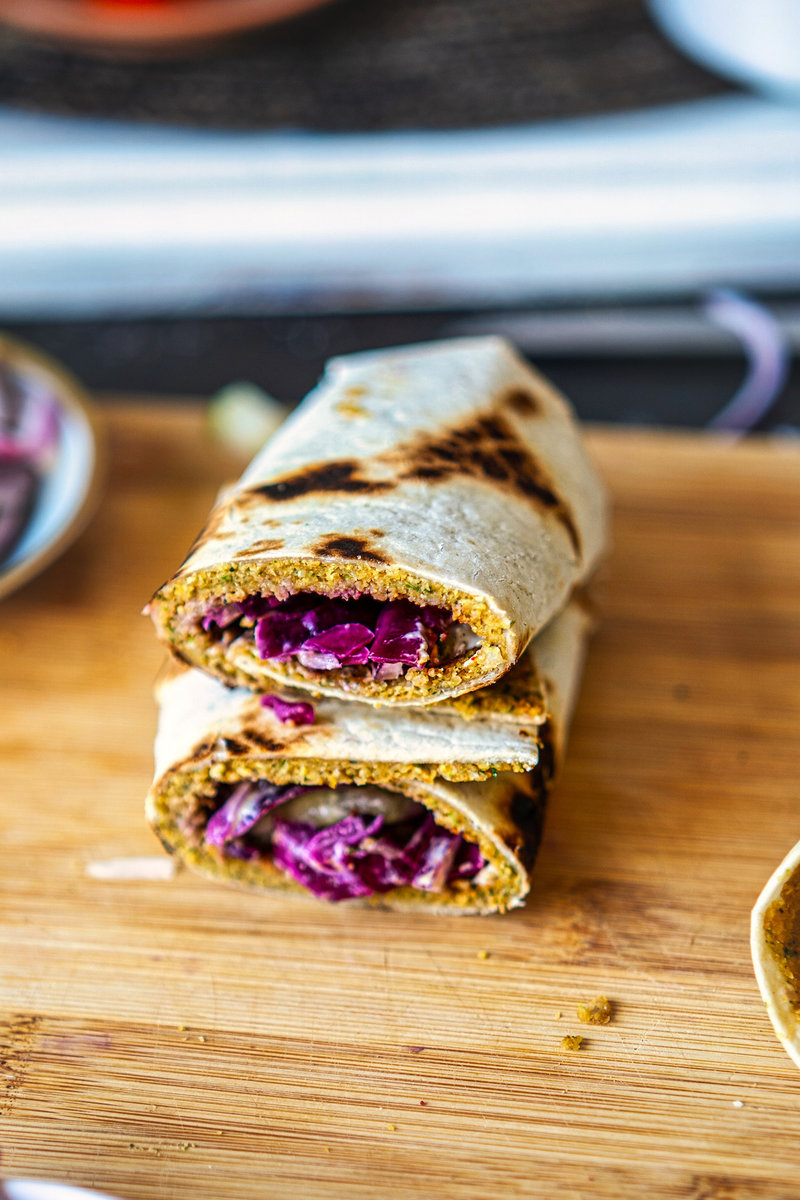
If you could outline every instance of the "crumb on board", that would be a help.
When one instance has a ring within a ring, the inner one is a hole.
[[[202,1035],[201,1034],[198,1038],[198,1042],[203,1043],[207,1042],[206,1041],[206,1037]]]
[[[562,1048],[569,1051],[577,1051],[583,1046],[584,1038],[580,1035],[567,1035],[562,1039],[561,1044]]]
[[[733,1107],[738,1108],[743,1108],[745,1103],[741,1100],[734,1100],[732,1103]]]
[[[555,1013],[555,1018],[557,1019],[561,1019],[562,1017],[562,1011],[558,1009]]]
[[[387,1123],[386,1127],[389,1131],[393,1132],[396,1131],[397,1127],[396,1125],[391,1123]]]
[[[177,1027],[179,1032],[184,1032],[187,1030],[187,1026],[185,1024],[181,1024]]]
[[[486,950],[479,950],[477,953],[477,959],[487,960],[490,956],[490,952]]]
[[[577,1016],[580,1021],[587,1024],[602,1025],[608,1024],[611,1020],[612,1016],[611,1004],[605,996],[599,996],[589,1004],[578,1004],[577,1009]]]

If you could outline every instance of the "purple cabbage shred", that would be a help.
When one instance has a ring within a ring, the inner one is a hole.
[[[472,878],[485,862],[477,846],[437,826],[432,816],[424,818],[405,845],[399,844],[388,834],[383,833],[383,818],[378,816],[369,821],[361,815],[347,817],[320,831],[308,824],[275,818],[272,852],[274,864],[318,898],[333,901],[385,893],[397,887],[407,886],[438,893],[455,880]]]
[[[220,629],[226,628],[230,625],[242,615],[242,605],[236,602],[232,602],[224,606],[220,609],[213,610],[205,614],[201,621],[201,625],[204,630],[208,631],[214,626]]]
[[[308,790],[301,786],[282,786],[261,782],[246,782],[238,785],[226,801],[208,821],[205,837],[207,842],[215,846],[227,848],[228,844],[252,829],[262,816],[278,805]]]
[[[386,826],[383,815],[351,814],[322,829],[303,821],[289,820],[274,815],[271,837],[272,863],[318,898],[334,902],[388,892],[394,888],[408,886],[430,892],[440,892],[453,881],[472,878],[482,869],[485,861],[477,845],[438,826],[432,814],[423,814],[412,827],[409,822]],[[246,836],[263,816],[286,801],[312,789],[298,785],[274,785],[263,782],[245,782],[237,786],[206,825],[206,843],[219,848],[225,856],[245,861],[258,860],[264,851],[248,841]]]
[[[247,601],[230,603],[206,613],[201,620],[203,630],[226,629],[240,619],[254,626],[255,644],[261,660],[285,661],[294,657],[302,666],[321,671],[371,664],[374,678],[380,680],[399,678],[409,666],[422,667],[429,661],[436,643],[443,638],[453,618],[448,610],[432,606],[418,606],[405,599],[381,603],[366,595],[344,600],[309,593],[300,593],[285,599],[251,597]]]
[[[279,721],[296,725],[309,725],[314,723],[315,717],[315,712],[312,704],[307,702],[300,702],[286,701],[277,695],[266,694],[261,696],[260,702],[261,706],[270,709]]]

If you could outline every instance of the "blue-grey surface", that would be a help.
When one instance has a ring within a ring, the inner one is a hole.
[[[0,319],[226,311],[243,313],[507,305],[619,296],[662,296],[722,285],[767,289],[800,287],[800,110],[738,95],[638,112],[491,130],[343,135],[186,132],[0,112]]]

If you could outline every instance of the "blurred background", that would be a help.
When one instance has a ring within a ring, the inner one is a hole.
[[[790,0],[392,0],[0,0],[0,327],[54,355],[97,393],[208,396],[237,380],[293,404],[315,383],[325,357],[361,349],[475,332],[506,333],[569,394],[584,419],[704,427],[739,403],[730,426],[796,433],[800,424],[797,347],[800,342],[800,6]]]

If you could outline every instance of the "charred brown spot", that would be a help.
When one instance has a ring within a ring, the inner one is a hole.
[[[549,785],[553,778],[555,771],[555,749],[551,722],[549,718],[538,730],[539,750],[539,762],[537,768],[537,774],[541,776],[545,788]]]
[[[185,761],[189,763],[200,761],[210,756],[216,747],[217,741],[210,739],[205,739],[195,745]]]
[[[522,496],[547,511],[564,527],[577,557],[581,556],[580,536],[568,504],[558,494],[548,474],[494,403],[495,407],[458,428],[445,429],[439,434],[425,434],[369,460],[342,459],[310,464],[286,476],[242,492],[235,500],[236,506],[256,506],[266,501],[282,502],[315,493],[376,495],[392,491],[400,482],[411,480],[433,484],[458,476],[475,477]],[[363,542],[337,535],[325,541],[316,552],[334,556],[359,558],[382,562],[387,560]],[[523,402],[527,412],[539,402],[522,389],[515,389],[505,395],[505,403],[519,411]],[[213,534],[225,513],[219,512],[196,542],[193,551]],[[364,477],[370,466],[376,469],[377,478]],[[261,551],[250,548],[239,556],[244,558]],[[372,537],[385,536],[379,531],[370,531]]]
[[[384,531],[380,529],[372,529],[368,531],[371,537],[377,538],[381,538],[386,536]]]
[[[235,558],[241,558],[256,557],[261,554],[281,549],[284,545],[284,539],[280,538],[266,539],[257,541],[251,544],[246,548],[241,550],[236,553]]]
[[[328,535],[315,544],[312,548],[314,552],[322,557],[350,558],[383,563],[388,561],[383,555],[373,550],[365,539],[340,535]]]
[[[521,494],[550,512],[565,528],[577,556],[581,554],[580,537],[570,510],[556,492],[546,472],[508,423],[500,415],[492,413],[475,419],[461,429],[452,429],[439,436],[428,437],[396,450],[396,460],[403,465],[401,479],[413,479],[426,482],[437,482],[459,474],[482,478]]]
[[[436,450],[436,456],[442,464],[440,469],[445,469],[451,467],[458,467],[462,459],[460,440],[455,434],[451,441],[441,440],[435,444]]]
[[[477,424],[485,437],[496,440],[500,444],[514,439],[515,436],[512,430],[499,417],[491,416],[478,419]]]
[[[413,477],[419,480],[427,482],[435,482],[453,473],[448,467],[423,466],[416,469],[413,473]]]
[[[500,402],[519,415],[524,416],[538,415],[541,411],[541,404],[537,397],[522,388],[516,388],[509,391]]]
[[[512,795],[509,810],[511,819],[521,836],[521,841],[518,852],[527,869],[532,866],[541,841],[546,803],[546,787],[543,782],[540,791],[536,795],[518,788]]]
[[[280,738],[273,737],[265,733],[262,726],[258,722],[265,710],[258,705],[255,718],[257,723],[255,727],[244,726],[241,730],[239,736],[241,744],[248,748],[244,751],[237,751],[237,753],[246,753],[257,754],[265,752],[272,754],[284,754],[291,753],[293,749],[306,740],[307,732],[304,727],[288,724],[282,727]]]
[[[220,739],[220,744],[226,753],[238,757],[243,757],[251,754],[256,750],[264,750],[270,753],[280,753],[286,750],[287,746],[286,741],[277,741],[255,731],[242,731],[242,736],[238,737],[227,736]]]
[[[274,482],[261,485],[249,491],[251,496],[274,501],[288,501],[310,493],[323,492],[352,494],[365,493],[375,493],[387,490],[392,485],[384,481],[371,481],[360,476],[362,465],[354,460],[332,460],[332,461],[305,467],[298,471]]]
[[[491,454],[486,454],[480,449],[476,449],[473,455],[473,461],[477,469],[485,474],[488,478],[500,481],[507,479],[508,469],[507,464]]]

